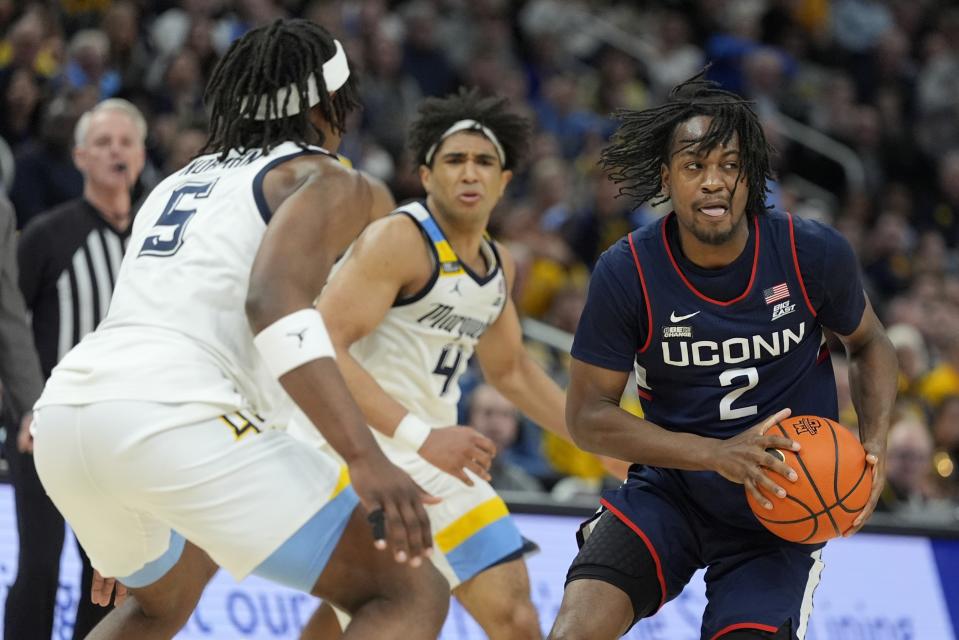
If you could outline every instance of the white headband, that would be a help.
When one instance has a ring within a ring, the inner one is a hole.
[[[259,96],[258,108],[252,119],[259,121],[292,116],[301,112],[300,96],[296,83],[277,89],[275,105],[273,112],[268,114],[268,100],[266,95]],[[339,40],[334,40],[336,50],[333,56],[323,64],[323,75],[327,92],[331,93],[342,87],[348,79],[350,74],[346,55]],[[310,73],[307,79],[307,109],[311,108],[321,101],[314,73]],[[248,98],[244,98],[240,109],[245,109]]]
[[[440,143],[447,138],[455,133],[465,130],[472,130],[482,133],[494,146],[498,154],[501,165],[505,167],[506,162],[506,158],[504,150],[492,130],[478,122],[472,119],[465,119],[456,122],[451,126],[440,136],[439,140],[430,147],[426,153],[425,158],[425,164],[430,165],[434,154]]]

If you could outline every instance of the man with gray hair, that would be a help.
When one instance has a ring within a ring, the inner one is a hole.
[[[83,196],[67,202],[32,219],[23,232],[18,249],[20,287],[32,318],[32,328],[45,379],[63,356],[97,325],[107,312],[132,221],[133,205],[131,192],[145,165],[146,122],[135,106],[124,100],[109,98],[83,114],[75,127],[73,160],[84,179]],[[21,432],[21,450],[8,452],[17,505],[18,531],[30,531],[29,537],[21,535],[18,573],[5,604],[4,632],[6,638],[51,638],[54,621],[60,557],[64,539],[64,520],[40,485],[33,462],[29,433]],[[79,639],[84,637],[109,610],[92,604],[90,594],[92,571],[89,560],[81,549],[83,564],[80,598],[72,637]],[[61,624],[70,624],[68,615]]]

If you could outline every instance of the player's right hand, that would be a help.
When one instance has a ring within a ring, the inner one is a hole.
[[[413,481],[409,476],[380,453],[380,455],[365,456],[349,465],[349,471],[352,484],[363,506],[372,517],[371,523],[374,528],[374,546],[381,550],[392,547],[396,561],[401,563],[409,560],[412,566],[420,566],[422,559],[432,553],[432,537],[429,519],[423,505],[440,503],[441,499],[428,494]],[[381,511],[384,527],[376,525],[377,511]]]
[[[491,477],[488,470],[496,453],[496,447],[492,440],[470,427],[462,426],[434,428],[418,451],[419,455],[435,466],[457,478],[469,486],[474,484],[466,472],[467,468],[485,481],[490,481]]]
[[[118,607],[122,605],[126,598],[127,594],[126,588],[123,584],[116,582],[115,578],[105,578],[100,574],[98,570],[94,569],[91,587],[91,603],[104,607],[110,606],[112,598],[114,606]]]
[[[791,413],[791,409],[783,409],[762,422],[731,438],[719,441],[713,460],[713,469],[730,481],[743,484],[759,503],[769,510],[774,506],[758,489],[762,486],[767,492],[780,498],[785,498],[788,492],[773,480],[763,469],[766,468],[794,482],[798,479],[796,472],[767,449],[780,449],[796,451],[800,450],[800,444],[781,435],[766,434],[768,430],[776,423],[788,417]]]

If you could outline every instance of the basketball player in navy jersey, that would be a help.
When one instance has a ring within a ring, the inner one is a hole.
[[[621,126],[602,157],[613,178],[638,202],[670,200],[673,212],[657,222],[635,231],[608,249],[597,263],[575,341],[566,417],[573,438],[584,450],[618,455],[635,462],[624,485],[603,495],[601,513],[580,529],[581,550],[570,567],[562,605],[550,636],[553,640],[619,638],[636,622],[678,595],[696,570],[704,567],[708,601],[701,628],[702,639],[803,638],[822,569],[821,545],[790,544],[765,530],[747,506],[745,490],[771,508],[758,487],[783,500],[797,474],[766,449],[799,448],[796,442],[764,432],[791,412],[837,418],[836,386],[822,332],[836,333],[847,349],[861,438],[874,474],[873,494],[849,535],[868,518],[882,489],[885,440],[896,391],[896,355],[864,293],[852,249],[836,231],[817,223],[767,211],[764,203],[770,151],[757,118],[746,102],[698,76],[674,88],[664,106],[621,114]],[[618,407],[623,390],[634,370],[645,419],[636,418]]]

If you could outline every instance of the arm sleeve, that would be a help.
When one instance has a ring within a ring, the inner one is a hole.
[[[0,198],[0,284],[0,378],[9,393],[14,412],[18,416],[30,409],[39,396],[43,386],[43,379],[31,329],[28,324],[26,310],[18,283],[16,250],[15,221],[12,207],[5,198]]]
[[[811,303],[816,310],[819,322],[825,327],[841,335],[850,335],[860,325],[865,308],[865,295],[858,260],[849,242],[835,229],[817,222],[802,220],[794,217],[796,233],[796,249],[801,272]]]
[[[616,371],[632,371],[634,364],[635,353],[641,344],[642,330],[647,322],[641,283],[625,238],[605,252],[600,258],[591,277],[586,303],[577,328],[571,353],[574,358],[599,367]]]

